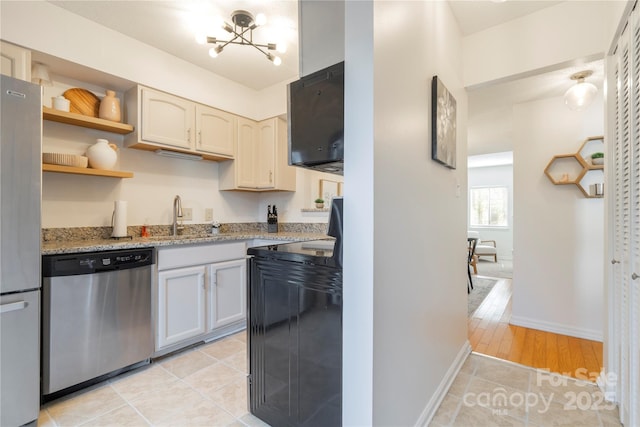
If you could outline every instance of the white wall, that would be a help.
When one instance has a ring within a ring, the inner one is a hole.
[[[214,162],[199,162],[162,158],[151,153],[123,147],[120,135],[44,121],[43,151],[81,154],[98,138],[106,138],[120,147],[117,169],[135,172],[132,179],[118,179],[45,173],[43,177],[43,227],[110,226],[113,200],[128,200],[128,225],[171,223],[172,202],[175,195],[182,196],[184,206],[193,208],[193,223],[204,223],[204,208],[214,208],[214,219],[224,222],[243,222],[266,221],[266,204],[278,203],[281,222],[327,222],[328,214],[302,213],[301,208],[312,208],[318,181],[321,177],[336,179],[331,175],[302,170],[297,171],[298,191],[294,193],[274,193],[264,194],[218,191],[218,164]],[[54,86],[45,88],[43,104],[50,107],[51,97],[71,87],[83,87],[102,97],[107,88],[92,84],[90,68],[133,82],[143,84],[257,120],[286,114],[286,81],[257,92],[235,83],[46,2],[1,2],[1,39],[87,67],[87,82],[53,74]],[[123,101],[123,92],[117,95]]]
[[[344,385],[343,404],[345,425],[413,425],[425,423],[446,385],[446,381],[467,348],[465,248],[466,238],[466,117],[467,99],[462,80],[461,37],[447,2],[394,1],[390,2],[346,2],[346,88],[345,137],[346,143],[345,238]],[[448,169],[430,159],[430,84],[432,75],[438,75],[456,98],[458,131],[457,170]],[[406,26],[406,22],[421,22],[419,26]]]
[[[300,5],[298,9],[299,28],[305,28],[305,31],[299,31],[299,76],[306,76],[314,72],[344,60],[345,56],[345,1],[309,0],[300,0]],[[316,37],[315,34],[322,34],[322,37]]]
[[[468,229],[480,232],[481,240],[495,240],[498,251],[498,259],[511,260],[513,252],[513,217],[514,213],[513,202],[513,165],[497,166],[468,168],[468,188],[479,187],[507,186],[509,200],[508,209],[508,226],[503,228],[489,227],[474,228],[469,223],[469,216],[468,219]],[[489,260],[491,258],[485,257],[483,259]]]
[[[514,106],[514,254],[512,323],[523,326],[591,339],[601,340],[603,331],[604,199],[586,199],[576,186],[554,186],[542,172],[554,154],[577,152],[585,138],[603,134],[604,122],[602,92],[595,101],[585,112],[574,112],[567,109],[561,97],[548,99]]]
[[[582,58],[602,58],[610,42],[606,18],[610,15],[611,1],[566,1],[525,16],[468,36],[464,40],[464,83],[468,87],[503,78],[555,66]]]

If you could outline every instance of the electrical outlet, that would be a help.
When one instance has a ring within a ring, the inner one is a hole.
[[[212,221],[213,221],[213,209],[211,208],[206,208],[205,211],[205,221],[209,222]]]
[[[192,208],[183,208],[182,211],[183,214],[182,219],[186,221],[191,221],[192,219]]]

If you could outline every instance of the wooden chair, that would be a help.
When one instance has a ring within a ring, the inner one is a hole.
[[[468,237],[468,256],[467,260],[468,262],[467,266],[468,276],[468,286],[467,288],[469,294],[473,288],[473,284],[471,270],[472,262],[474,262],[476,245],[477,245],[478,239],[472,237]]]
[[[479,232],[475,231],[468,231],[468,237],[478,239],[478,243],[476,246],[475,255],[476,253],[477,258],[484,256],[492,257],[497,264],[497,246],[495,240],[481,240]]]

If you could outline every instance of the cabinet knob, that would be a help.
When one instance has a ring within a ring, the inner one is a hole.
[[[187,131],[187,138],[188,142],[191,142],[191,129],[190,127]]]
[[[615,259],[612,259],[611,262],[612,265],[618,264],[621,262]]]
[[[202,140],[201,131],[198,131],[198,144],[201,145],[202,145]]]
[[[269,182],[272,183],[273,181],[273,171],[270,170],[269,173]]]
[[[631,279],[633,280],[637,280],[640,276],[639,276],[634,272],[633,274],[632,272]]]

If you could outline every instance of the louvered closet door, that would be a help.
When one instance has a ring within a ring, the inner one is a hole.
[[[615,93],[615,122],[613,138],[614,193],[612,201],[614,205],[613,216],[614,225],[613,254],[614,260],[613,281],[609,295],[613,302],[609,315],[612,320],[612,332],[610,345],[613,349],[614,361],[608,368],[617,374],[616,397],[620,409],[621,421],[627,426],[640,425],[640,280],[635,276],[640,274],[640,34],[639,13],[636,9],[630,17],[628,26],[621,36],[617,47],[614,73],[616,82]]]
[[[614,70],[615,80],[615,123],[613,141],[614,190],[613,194],[614,212],[613,216],[614,226],[613,251],[613,282],[609,292],[610,299],[613,303],[609,305],[609,315],[612,332],[610,345],[614,350],[610,353],[612,360],[607,369],[619,376],[615,386],[616,401],[620,403],[620,408],[622,412],[622,403],[626,394],[622,379],[621,370],[626,361],[622,357],[623,336],[622,327],[623,321],[621,308],[624,304],[625,299],[623,295],[624,285],[623,263],[625,250],[624,246],[625,226],[629,224],[625,220],[625,200],[628,200],[630,194],[629,189],[630,164],[628,153],[624,151],[629,149],[629,145],[624,143],[623,132],[623,124],[625,120],[623,99],[628,101],[623,75],[628,73],[624,65],[625,60],[628,56],[628,43],[623,42],[628,39],[623,37],[618,44],[616,51]]]
[[[632,165],[633,178],[631,204],[631,228],[632,232],[630,260],[631,274],[628,289],[628,304],[629,354],[629,380],[628,425],[640,426],[640,11],[637,7],[630,20],[630,82],[630,136],[632,143],[633,160]]]

